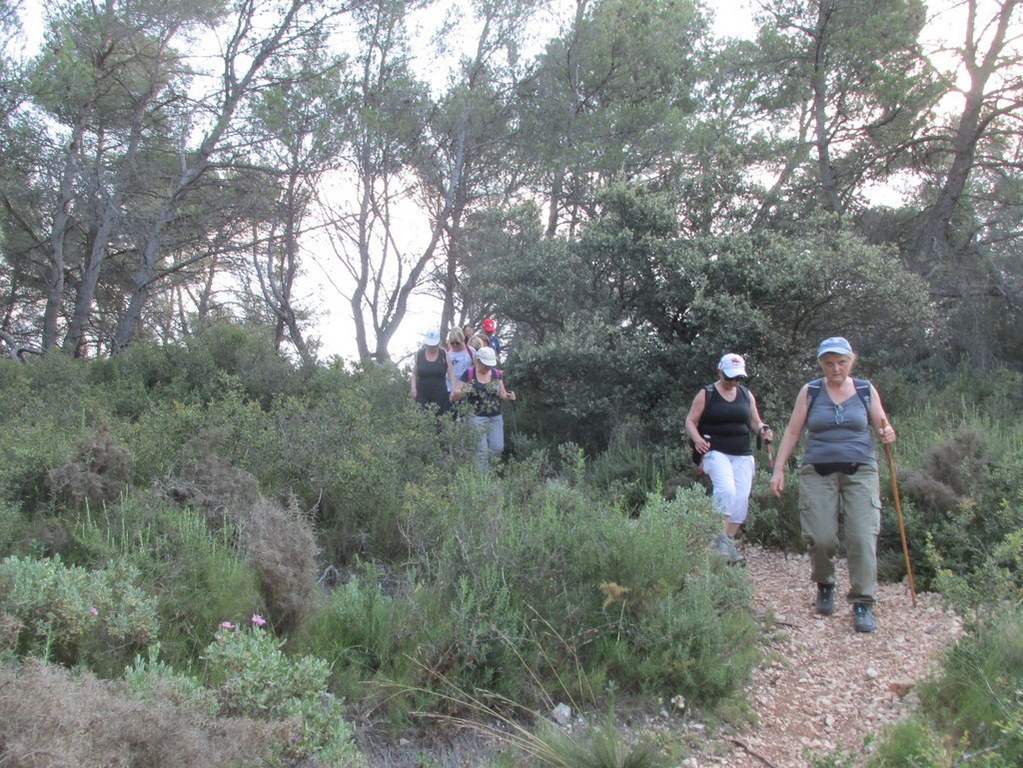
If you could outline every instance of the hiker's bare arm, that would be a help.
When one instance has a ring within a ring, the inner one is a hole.
[[[806,423],[807,415],[807,393],[808,385],[804,385],[800,390],[787,425],[776,457],[770,485],[771,489],[776,496],[780,496],[785,484],[785,468],[788,459],[792,454],[799,440]]]
[[[750,428],[755,434],[760,434],[763,439],[768,442],[773,442],[774,436],[773,431],[768,425],[764,423],[760,415],[757,407],[755,398],[751,396],[750,400],[751,410]]]
[[[880,441],[884,444],[889,444],[895,442],[896,438],[896,434],[890,423],[881,403],[879,394],[872,384],[871,386],[870,399],[870,422],[877,434]]]
[[[701,388],[694,397],[685,421],[685,428],[689,437],[693,442],[695,449],[700,453],[706,453],[710,448],[709,442],[705,440],[699,432],[698,423],[704,411],[706,399],[706,392]]]

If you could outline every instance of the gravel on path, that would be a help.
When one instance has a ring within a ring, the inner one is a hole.
[[[689,766],[717,765],[731,768],[807,768],[813,755],[821,756],[839,750],[845,753],[865,751],[865,739],[906,714],[916,702],[914,685],[933,671],[942,651],[952,645],[962,632],[962,621],[934,594],[918,594],[915,607],[905,584],[881,584],[878,589],[875,613],[879,629],[870,635],[853,631],[851,607],[843,601],[848,585],[846,562],[839,560],[835,615],[819,617],[813,609],[817,586],[809,580],[810,568],[808,557],[747,546],[745,554],[754,589],[753,611],[773,629],[764,640],[764,658],[747,689],[757,722],[727,738],[724,753],[719,743],[711,754],[695,757]]]

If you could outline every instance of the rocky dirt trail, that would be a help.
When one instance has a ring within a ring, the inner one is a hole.
[[[871,635],[853,632],[851,610],[841,599],[833,616],[819,617],[812,608],[817,588],[809,580],[808,558],[750,547],[744,551],[755,588],[754,609],[759,619],[773,619],[773,630],[765,640],[764,660],[751,681],[749,692],[757,723],[723,738],[723,743],[709,744],[707,753],[687,759],[682,765],[693,768],[712,765],[732,768],[807,768],[813,755],[825,755],[834,751],[861,752],[867,734],[875,734],[910,710],[916,701],[914,685],[934,670],[942,650],[950,646],[962,632],[961,620],[933,594],[918,594],[915,608],[906,585],[881,584],[875,609],[879,629]],[[836,597],[843,598],[848,585],[845,561],[840,561]]]

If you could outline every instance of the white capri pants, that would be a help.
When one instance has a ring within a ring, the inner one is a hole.
[[[711,450],[704,455],[702,462],[703,469],[711,481],[713,490],[712,497],[715,508],[727,517],[732,524],[743,524],[747,518],[750,494],[754,475],[755,463],[752,455],[740,456],[729,455],[718,451]]]

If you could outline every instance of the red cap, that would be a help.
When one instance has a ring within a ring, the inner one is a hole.
[[[491,317],[486,317],[482,322],[482,327],[485,332],[490,333],[496,330],[496,324],[495,320]]]

